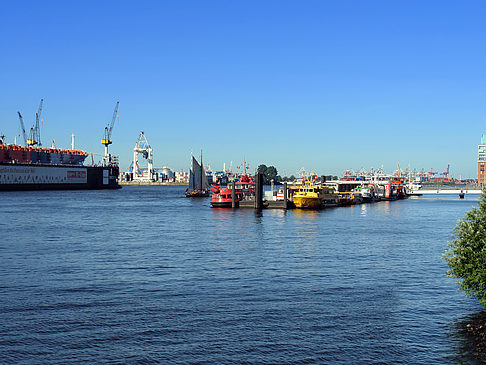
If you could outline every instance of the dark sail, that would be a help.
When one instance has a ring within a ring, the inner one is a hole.
[[[189,180],[189,186],[188,190],[191,191],[205,190],[209,190],[209,184],[207,180],[206,174],[204,170],[195,158],[192,155],[192,160],[190,173]]]

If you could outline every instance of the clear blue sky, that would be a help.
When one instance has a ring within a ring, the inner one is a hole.
[[[342,174],[344,170],[384,166],[391,173],[397,166],[444,170],[449,162],[455,177],[476,177],[477,145],[486,128],[486,2],[476,1],[167,1],[55,1],[3,1],[0,16],[0,130],[12,141],[19,128],[16,112],[21,111],[28,126],[32,124],[40,98],[45,98],[42,132],[44,146],[54,138],[58,146],[69,147],[71,133],[75,133],[78,147],[89,151],[103,152],[100,142],[104,128],[110,121],[116,101],[120,100],[119,119],[114,127],[112,153],[120,155],[122,169],[128,167],[139,131],[144,130],[155,154],[155,165],[188,170],[190,149],[197,153],[201,149],[213,169],[221,169],[224,162],[239,165],[245,157],[253,170],[260,163],[276,166],[282,175],[294,174],[302,167],[318,173]]]

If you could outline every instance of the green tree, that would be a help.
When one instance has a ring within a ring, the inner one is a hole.
[[[264,175],[267,173],[267,166],[264,164],[260,164],[262,165],[259,165],[257,170]]]
[[[278,173],[277,169],[273,166],[271,166],[267,167],[267,166],[263,164],[258,166],[258,171],[262,173],[263,177],[263,183],[268,186],[271,182],[272,179],[276,183],[281,182],[281,178],[278,174]]]
[[[274,166],[270,166],[267,168],[267,172],[265,178],[265,184],[267,184],[267,185],[271,183],[271,180],[274,180],[275,184],[277,181],[278,172],[277,170]]]
[[[486,189],[483,189],[478,206],[473,208],[465,214],[464,218],[458,222],[454,230],[454,234],[451,238],[451,242],[448,242],[449,248],[444,254],[443,257],[447,262],[450,268],[447,272],[447,276],[457,278],[457,282],[461,289],[465,291],[466,296],[471,296],[477,298],[486,308]]]

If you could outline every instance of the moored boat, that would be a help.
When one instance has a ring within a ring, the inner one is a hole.
[[[191,153],[191,166],[189,180],[189,186],[185,193],[185,197],[209,197],[210,193],[209,184],[207,180],[206,174],[203,167],[202,158],[202,150],[201,153],[201,163],[200,165]]]
[[[377,201],[378,197],[373,184],[366,184],[362,183],[364,184],[359,186],[354,189],[355,194],[359,196],[360,197],[362,202],[370,202]]]
[[[349,191],[344,191],[346,192],[338,192],[339,200],[339,204],[344,206],[348,205],[352,205],[356,203],[357,201],[354,193]]]
[[[291,194],[292,200],[296,208],[307,209],[318,209],[327,206],[336,205],[338,201],[337,195],[332,188],[324,184],[318,184],[312,176],[308,177],[303,176],[303,181],[301,186],[291,187]]]
[[[391,180],[392,190],[397,199],[403,199],[407,197],[406,188],[405,178],[406,177],[400,176],[400,172],[398,170],[391,178]]]
[[[220,188],[214,185],[210,188],[213,193],[210,203],[212,207],[217,208],[231,208],[233,200],[233,188]],[[243,198],[243,193],[241,190],[235,189],[235,206],[238,207],[239,203]]]

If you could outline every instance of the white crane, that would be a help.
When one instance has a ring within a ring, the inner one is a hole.
[[[143,131],[141,131],[139,135],[134,149],[133,164],[133,179],[136,180],[155,181],[155,175],[153,165],[153,151],[147,140]],[[143,158],[147,160],[147,173],[148,174],[144,175],[140,167],[139,160],[139,154],[142,154]]]

